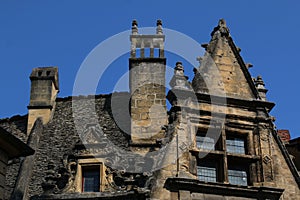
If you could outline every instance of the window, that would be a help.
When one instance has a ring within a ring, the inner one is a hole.
[[[247,186],[248,184],[248,182],[247,171],[243,168],[235,166],[234,168],[229,168],[228,171],[228,180],[230,184],[238,185],[242,185]]]
[[[77,170],[77,172],[74,180],[75,184],[75,192],[81,193],[82,192],[100,192],[104,191],[107,184],[107,180],[105,178],[105,174],[106,168],[104,164],[102,164],[106,161],[102,158],[80,158],[82,159],[78,159]]]
[[[204,163],[203,163],[197,166],[197,173],[199,180],[209,182],[217,182],[217,169],[216,165],[212,163],[206,163],[208,162]]]
[[[196,144],[199,149],[211,150],[215,150],[215,142],[213,138],[202,136],[204,135],[197,135],[196,138]]]
[[[212,131],[208,134],[206,129],[202,127],[196,127],[196,131],[195,144],[197,148],[192,150],[197,160],[197,167],[193,169],[193,173],[197,174],[199,180],[207,182],[216,182],[228,184],[245,186],[250,185],[257,181],[257,174],[253,173],[253,168],[257,166],[258,157],[255,153],[253,146],[254,137],[252,131],[244,130],[245,129],[238,130],[231,128],[226,129],[226,126],[221,130],[217,128],[213,127],[209,130]]]
[[[202,130],[197,130],[196,139],[196,146],[198,149],[207,150],[213,150],[213,151],[222,149],[221,140],[221,134],[219,129],[212,129],[209,131],[205,129],[200,129]]]
[[[227,136],[226,141],[227,152],[231,153],[244,154],[246,153],[245,148],[245,139],[231,136]]]
[[[100,190],[100,166],[86,166],[82,167],[82,192],[99,192]]]

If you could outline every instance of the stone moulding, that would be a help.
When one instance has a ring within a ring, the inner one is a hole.
[[[284,190],[285,189],[267,187],[245,186],[239,186],[220,183],[212,183],[204,182],[197,180],[188,179],[180,178],[169,178],[166,182],[165,187],[171,191],[175,191],[184,190],[189,191],[192,193],[199,193],[214,194],[226,196],[246,197],[250,198],[261,199],[270,199],[279,200]]]
[[[45,195],[39,196],[35,196],[30,199],[35,200],[41,200],[39,199],[47,200],[45,199],[52,200],[96,200],[100,199],[111,200],[133,199],[139,199],[143,200],[144,199],[148,199],[149,195],[149,192],[139,191],[130,191],[129,192],[125,192],[105,193],[99,193],[101,192],[93,193],[77,193],[59,194]]]

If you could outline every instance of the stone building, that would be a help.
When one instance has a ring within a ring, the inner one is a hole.
[[[300,174],[300,137],[296,138],[292,140],[289,140],[288,144],[285,145],[289,153],[292,157],[292,159],[297,169],[299,174]]]
[[[132,22],[131,51],[129,60],[130,78],[130,93],[124,92],[102,95],[81,96],[61,98],[57,97],[59,90],[57,67],[35,68],[30,76],[31,82],[31,91],[28,115],[15,117],[0,121],[0,127],[10,132],[34,149],[35,153],[19,162],[11,162],[6,173],[5,199],[188,199],[194,200],[207,199],[250,199],[300,199],[300,180],[298,172],[277,132],[273,123],[274,119],[269,113],[275,104],[266,99],[267,90],[261,77],[252,78],[248,70],[251,65],[245,63],[240,55],[240,50],[234,43],[224,20],[220,20],[212,32],[210,43],[202,45],[206,52],[204,56],[199,59],[202,64],[194,69],[195,74],[191,83],[184,73],[184,68],[181,62],[177,62],[174,71],[174,75],[170,83],[171,88],[166,95],[165,82],[166,60],[164,52],[164,37],[161,20],[157,20],[157,31],[152,35],[139,34],[137,21]],[[170,102],[171,108],[167,110],[166,99]]]
[[[277,133],[283,143],[284,143],[287,150],[298,171],[299,174],[300,172],[300,137],[292,139],[292,141],[290,135],[289,130],[278,130]]]
[[[4,129],[0,127],[0,199],[4,199],[5,189],[5,179],[7,167],[7,165],[15,159],[19,159],[23,157],[32,155],[35,152],[30,147],[8,132]]]

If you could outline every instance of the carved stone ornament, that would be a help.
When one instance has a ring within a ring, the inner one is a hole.
[[[56,167],[53,162],[50,161],[48,165],[48,169],[46,173],[45,181],[42,183],[42,187],[44,191],[44,194],[57,193],[63,192],[66,191],[74,191],[75,193],[74,181],[76,173],[77,165],[77,163],[73,155],[64,155],[62,161],[63,167],[59,168]]]
[[[142,191],[146,192],[150,191],[150,188],[153,183],[153,175],[151,172],[137,173],[131,173],[124,170],[114,169],[106,165],[105,166],[104,179],[103,181],[107,183],[104,188],[102,192],[109,192],[132,191]],[[63,161],[64,167],[60,169],[56,169],[54,164],[51,161],[48,165],[48,169],[47,174],[45,181],[42,185],[45,194],[54,194],[73,193],[77,192],[76,189],[76,183],[75,179],[77,172],[76,170],[78,163],[73,155],[65,155]],[[117,162],[116,158],[108,158],[105,163],[109,165],[109,162]],[[130,163],[133,159],[129,160]]]
[[[270,163],[272,160],[270,156],[269,155],[265,155],[263,158],[263,162],[266,164]]]

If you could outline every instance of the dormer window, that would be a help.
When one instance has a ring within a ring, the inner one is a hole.
[[[104,164],[104,160],[100,158],[88,158],[86,159],[78,159],[77,172],[75,179],[75,187],[76,185],[75,191],[79,193],[94,192],[102,192],[107,184],[105,176],[105,172],[106,168]]]
[[[92,166],[86,166],[82,167],[82,192],[99,192],[100,190],[100,167],[99,165],[96,165]]]

